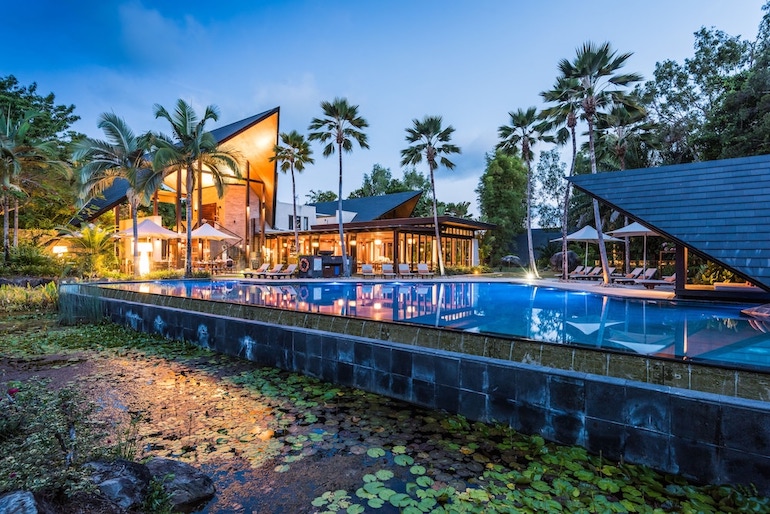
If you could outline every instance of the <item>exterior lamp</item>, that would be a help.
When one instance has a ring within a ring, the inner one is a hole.
[[[68,247],[65,245],[56,245],[52,247],[52,251],[57,257],[61,257],[68,251]]]
[[[150,267],[149,254],[153,251],[153,247],[152,243],[148,242],[140,242],[137,246],[140,253],[139,264],[139,275],[147,275],[150,271]]]

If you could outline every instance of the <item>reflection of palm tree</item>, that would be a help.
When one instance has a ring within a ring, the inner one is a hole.
[[[132,221],[134,277],[139,277],[138,224],[138,207],[156,191],[143,191],[140,184],[142,176],[150,173],[151,164],[147,158],[148,143],[146,137],[137,137],[124,120],[113,113],[103,113],[99,118],[97,126],[104,131],[107,137],[106,141],[92,139],[88,138],[78,143],[73,154],[73,161],[85,161],[78,171],[79,196],[82,203],[100,194],[112,185],[116,179],[125,179],[129,185],[126,195],[130,208]]]
[[[165,119],[170,123],[173,135],[170,137],[163,134],[154,134],[153,143],[155,147],[154,166],[156,172],[150,179],[157,190],[166,174],[178,169],[186,172],[186,222],[187,235],[185,277],[192,277],[192,203],[195,184],[195,165],[197,164],[199,177],[205,165],[212,179],[219,199],[224,195],[224,186],[228,180],[241,178],[237,154],[233,151],[221,148],[211,133],[205,130],[205,125],[208,120],[216,121],[219,115],[216,106],[206,107],[203,117],[199,118],[191,106],[180,98],[172,115],[161,105],[155,105],[155,117]]]
[[[643,78],[637,73],[623,74],[617,72],[633,54],[627,53],[617,55],[616,51],[612,50],[608,42],[597,46],[589,41],[577,50],[577,54],[573,62],[563,58],[559,63],[559,68],[563,77],[567,79],[576,79],[578,83],[575,92],[575,97],[580,99],[583,116],[588,123],[589,151],[592,174],[597,173],[594,128],[598,111],[607,106],[630,103],[629,97],[622,89],[616,89],[616,86],[624,87]],[[603,240],[601,219],[599,209],[598,200],[594,198],[593,203],[594,218],[598,235],[598,240],[604,283],[609,285],[608,262],[606,248]]]
[[[406,141],[413,144],[401,152],[401,166],[422,162],[423,154],[429,166],[432,193],[434,226],[440,275],[444,276],[445,272],[438,220],[438,213],[435,187],[434,172],[440,164],[451,170],[456,166],[446,156],[447,154],[460,153],[460,148],[449,142],[455,129],[450,125],[442,129],[442,116],[426,116],[421,120],[413,119],[413,127],[407,129]]]
[[[314,131],[309,134],[309,140],[317,140],[325,144],[322,154],[327,157],[337,151],[339,160],[338,222],[341,250],[343,261],[343,276],[350,276],[350,269],[347,257],[343,226],[342,195],[342,154],[343,150],[347,153],[352,151],[354,139],[361,148],[369,148],[366,134],[361,130],[368,127],[368,122],[358,115],[358,105],[349,105],[346,98],[335,98],[333,102],[325,101],[321,103],[324,118],[314,118],[309,125],[309,130]]]
[[[531,205],[532,201],[532,178],[531,163],[533,158],[532,147],[537,141],[553,141],[553,137],[544,134],[548,129],[548,125],[539,118],[535,106],[525,110],[520,109],[515,112],[508,112],[512,123],[508,126],[500,126],[497,131],[501,140],[497,145],[498,149],[512,155],[517,144],[521,146],[522,159],[527,165],[526,218],[529,258],[531,273],[539,279],[536,262],[534,256],[534,249],[532,235]]]
[[[304,169],[305,165],[315,163],[311,156],[312,152],[307,141],[305,141],[304,136],[294,130],[289,133],[282,133],[280,137],[284,146],[276,144],[274,147],[274,155],[270,157],[270,162],[280,161],[280,168],[283,173],[291,171],[294,227],[295,245],[295,251],[299,253],[299,220],[297,216],[297,201],[295,179],[295,170],[300,174]]]

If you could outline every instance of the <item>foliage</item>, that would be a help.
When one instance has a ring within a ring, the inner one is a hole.
[[[91,414],[95,411],[96,405],[86,401],[76,390],[66,387],[53,390],[48,387],[46,382],[34,379],[24,382],[13,382],[0,384],[4,393],[0,403],[0,493],[21,489],[52,494],[64,493],[69,495],[92,487],[81,464],[101,455],[99,443],[103,435],[102,429],[92,422]]]
[[[9,259],[5,260],[0,255],[0,262],[2,262],[2,266],[0,266],[0,275],[5,276],[48,277],[60,277],[64,269],[63,265],[52,256],[39,247],[31,244],[22,244],[9,249]]]
[[[548,151],[541,152],[539,161],[533,174],[534,188],[534,203],[533,208],[537,215],[540,228],[561,227],[562,212],[560,201],[564,196],[566,191],[566,185],[565,174],[566,164],[560,160],[560,153],[556,148]]]
[[[745,282],[745,281],[732,272],[710,261],[701,265],[700,265],[692,279],[692,284],[701,284],[712,285],[717,282]]]
[[[318,203],[335,201],[338,199],[337,194],[332,191],[319,191],[311,190],[309,194],[306,195],[307,203]]]
[[[337,197],[338,205],[338,227],[343,265],[343,276],[348,278],[351,274],[344,234],[342,201],[343,179],[342,152],[352,153],[354,140],[362,150],[369,148],[367,136],[363,130],[369,126],[368,121],[358,114],[358,105],[350,105],[346,98],[337,97],[331,102],[322,100],[321,107],[324,117],[312,119],[308,128],[311,132],[308,137],[310,141],[318,141],[324,144],[322,155],[327,158],[336,152],[338,156],[339,168],[338,191]]]
[[[291,172],[293,215],[294,220],[298,220],[297,213],[297,197],[296,192],[295,171],[300,174],[304,169],[306,164],[313,164],[312,151],[304,136],[294,130],[289,133],[281,133],[280,138],[283,145],[277,144],[273,148],[274,155],[269,158],[270,162],[280,162],[279,168],[284,173]],[[299,252],[299,222],[293,222],[295,238],[293,252]]]
[[[93,278],[105,275],[109,270],[117,268],[117,260],[114,249],[114,240],[112,232],[95,225],[88,225],[78,231],[64,227],[60,228],[68,238],[70,248],[75,257],[75,264],[78,275],[82,277]]]
[[[58,288],[55,282],[51,281],[43,286],[33,287],[25,287],[9,285],[0,285],[0,312],[54,311],[58,304]]]
[[[505,255],[515,253],[514,240],[516,235],[522,231],[525,214],[526,169],[519,158],[507,155],[499,151],[492,155],[486,155],[486,168],[475,191],[478,195],[481,218],[484,222],[495,224],[497,228],[493,231],[486,232],[482,243],[482,251],[487,257],[487,262],[496,263]]]

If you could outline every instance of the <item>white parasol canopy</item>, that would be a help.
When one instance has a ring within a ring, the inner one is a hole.
[[[239,239],[232,235],[221,231],[215,228],[206,222],[199,227],[193,230],[191,234],[193,239],[201,239],[221,241],[227,239]]]
[[[173,239],[180,237],[177,233],[159,225],[150,219],[145,219],[137,225],[137,229],[138,237],[144,238]],[[120,238],[133,237],[133,225],[116,233],[116,236]]]
[[[610,232],[611,235],[617,237],[633,237],[644,236],[643,257],[643,269],[646,270],[647,258],[647,236],[658,236],[658,233],[637,222],[634,222],[621,228]]]
[[[583,242],[586,244],[585,259],[585,264],[587,267],[588,243],[598,243],[598,231],[593,227],[588,225],[575,232],[566,236],[566,240],[569,242]],[[622,240],[603,233],[603,241],[617,243],[624,242]],[[553,242],[557,242],[562,241],[562,237],[550,240]]]

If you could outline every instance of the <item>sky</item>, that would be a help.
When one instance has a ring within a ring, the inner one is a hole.
[[[169,133],[167,122],[153,118],[153,105],[160,104],[171,110],[179,98],[186,100],[201,115],[207,105],[217,105],[221,117],[206,127],[213,129],[280,106],[280,131],[307,133],[311,118],[323,116],[319,103],[343,96],[370,123],[366,131],[370,148],[343,154],[343,197],[361,186],[363,177],[376,164],[389,168],[394,178],[402,178],[401,151],[408,146],[404,135],[415,119],[436,115],[455,129],[451,139],[463,152],[451,158],[456,168],[436,170],[436,196],[442,202],[471,202],[471,213],[479,216],[476,189],[486,166],[485,158],[498,142],[497,128],[510,123],[509,111],[544,106],[539,93],[554,85],[559,59],[572,59],[585,41],[608,42],[619,52],[633,52],[624,69],[652,79],[656,63],[668,60],[680,62],[693,55],[694,31],[711,26],[732,35],[754,40],[762,15],[763,0],[649,0],[642,2],[599,0],[547,0],[535,3],[516,0],[269,1],[259,0],[187,1],[30,0],[3,6],[4,53],[0,59],[0,76],[14,75],[24,87],[36,82],[39,95],[55,94],[55,104],[75,105],[79,120],[72,129],[103,140],[105,136],[96,126],[98,114],[114,111],[136,132],[157,130]],[[336,155],[324,159],[320,144],[313,143],[315,161],[297,179],[298,202],[306,202],[309,191],[337,191],[339,171]],[[291,179],[279,172],[278,201],[291,202]],[[416,169],[428,176],[425,160]]]

